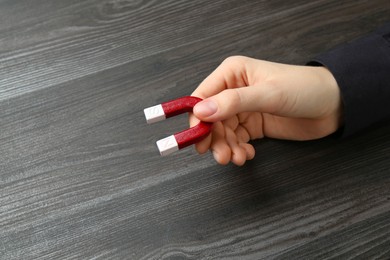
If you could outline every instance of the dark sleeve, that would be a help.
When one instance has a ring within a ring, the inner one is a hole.
[[[390,22],[371,34],[322,54],[315,58],[309,65],[321,65],[327,67],[331,72],[335,78],[340,88],[342,97],[343,107],[344,126],[340,133],[344,137],[355,133],[375,123],[390,120]]]

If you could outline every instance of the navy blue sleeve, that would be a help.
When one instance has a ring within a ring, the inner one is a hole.
[[[325,53],[321,54],[307,65],[321,65],[327,67],[331,72],[335,78],[340,88],[342,97],[344,125],[340,132],[342,136],[348,136],[368,127],[373,124],[385,121],[390,120],[390,23],[389,23],[369,35],[354,41],[337,47]]]

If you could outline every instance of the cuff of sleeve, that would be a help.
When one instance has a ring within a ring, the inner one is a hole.
[[[388,36],[389,30],[386,35],[377,32],[350,43],[338,47],[326,53],[320,55],[307,65],[321,65],[327,67],[331,72],[339,85],[342,97],[344,125],[340,132],[341,137],[345,137],[353,134],[373,124],[384,120],[390,118],[390,44]]]

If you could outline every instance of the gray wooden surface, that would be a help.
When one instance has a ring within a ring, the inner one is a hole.
[[[256,158],[242,167],[216,165],[210,154],[199,156],[190,148],[164,158],[159,157],[155,141],[187,126],[187,118],[183,116],[153,125],[146,125],[142,109],[189,93],[226,57],[237,54],[286,63],[303,64],[315,55],[336,45],[356,38],[372,30],[390,19],[390,4],[388,0],[362,1],[315,0],[276,1],[200,0],[189,1],[101,0],[0,0],[0,259],[314,259],[335,258],[390,259],[390,125],[386,124],[345,140],[329,138],[310,142],[294,142],[265,139],[254,142],[257,152]]]

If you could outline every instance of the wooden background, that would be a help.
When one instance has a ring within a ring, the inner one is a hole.
[[[257,152],[256,158],[242,167],[216,165],[210,154],[198,156],[192,148],[161,158],[155,145],[155,141],[187,126],[186,115],[153,125],[146,125],[142,109],[190,93],[225,57],[238,54],[285,63],[304,64],[317,54],[368,33],[390,19],[390,4],[388,0],[362,1],[317,0],[313,1],[255,0],[176,1],[136,0],[0,0],[0,259],[311,259],[336,258],[390,259],[390,125],[386,124],[345,140],[330,138],[309,142],[294,142],[265,139],[254,142]]]

